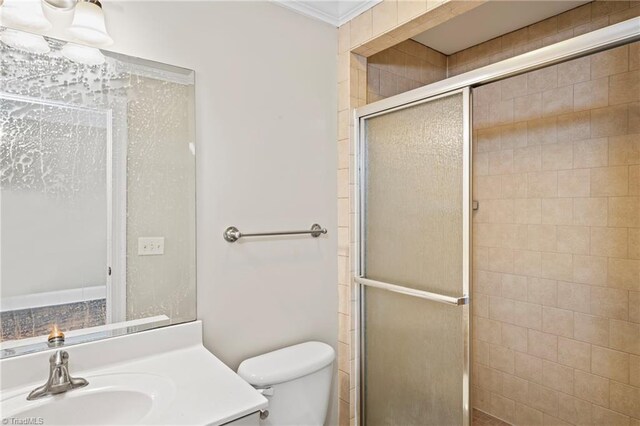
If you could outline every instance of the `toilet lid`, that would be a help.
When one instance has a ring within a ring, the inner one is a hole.
[[[262,386],[273,385],[299,378],[317,371],[331,364],[335,357],[335,350],[330,346],[321,342],[312,341],[284,348],[251,358],[242,362],[238,369],[238,375],[254,386]]]

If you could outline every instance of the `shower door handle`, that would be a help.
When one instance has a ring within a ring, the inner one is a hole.
[[[361,277],[355,277],[356,282],[362,285],[378,288],[393,292],[407,295],[441,303],[458,306],[469,304],[469,295],[464,295],[460,297],[449,296],[425,291],[383,282]]]

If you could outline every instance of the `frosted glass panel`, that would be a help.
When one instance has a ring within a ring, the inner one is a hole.
[[[368,279],[459,298],[468,292],[467,275],[463,273],[468,252],[464,209],[469,207],[462,200],[469,190],[463,183],[466,175],[464,119],[465,93],[458,93],[407,108],[366,119],[364,125],[365,137],[364,200],[363,274]],[[365,287],[363,303],[363,418],[366,425],[468,425],[468,341],[469,307],[445,304],[371,287]]]
[[[366,276],[372,279],[459,297],[462,292],[462,231],[463,103],[463,94],[456,94],[412,107],[366,120],[366,161],[365,260]]]
[[[365,385],[365,419],[367,425],[463,425],[463,410],[464,323],[467,308],[442,304],[374,288],[367,287],[365,291],[366,308]]]

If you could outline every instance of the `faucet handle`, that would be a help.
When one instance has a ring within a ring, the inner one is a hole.
[[[61,350],[59,350],[55,352],[50,356],[49,361],[51,366],[55,366],[66,365],[68,362],[69,356],[68,352]]]

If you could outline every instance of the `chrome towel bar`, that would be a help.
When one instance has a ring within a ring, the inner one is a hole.
[[[407,295],[437,302],[459,306],[468,304],[469,300],[467,295],[460,297],[454,297],[410,288],[373,280],[361,277],[354,277],[356,282],[363,285],[382,289],[393,292]]]
[[[248,233],[241,233],[236,227],[232,226],[225,229],[223,236],[226,241],[231,243],[236,241],[241,238],[246,237],[276,236],[287,235],[294,235],[309,234],[313,237],[316,238],[323,234],[327,234],[327,229],[322,227],[318,224],[313,224],[310,230],[277,231],[277,232]]]

